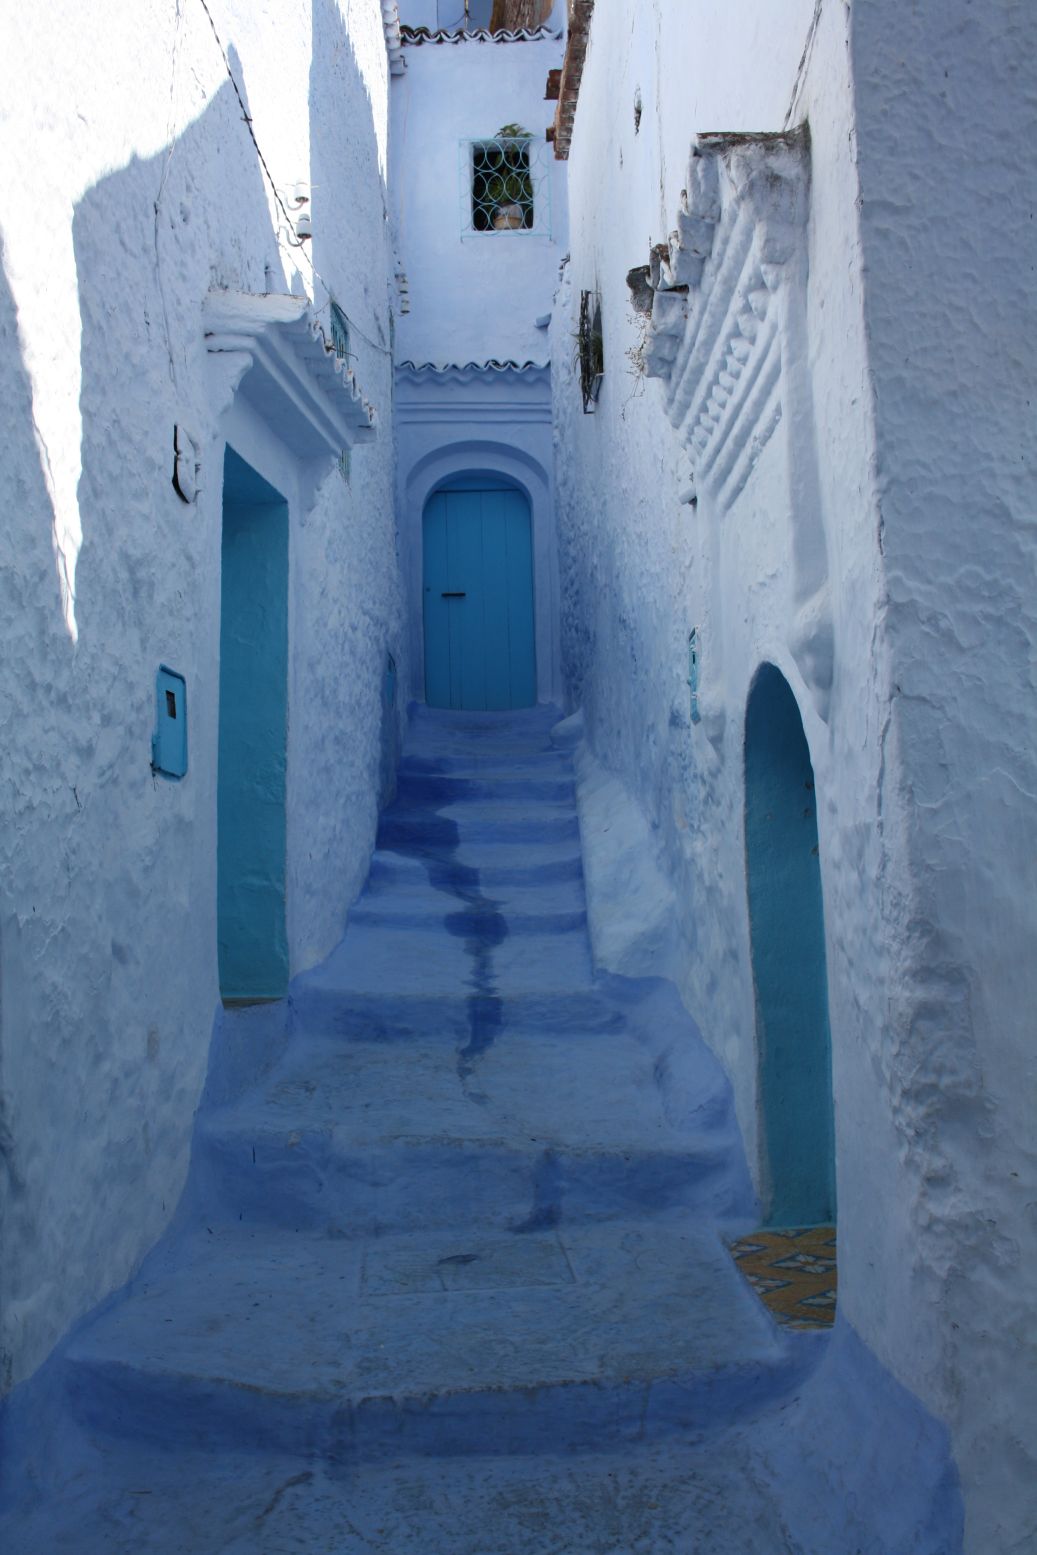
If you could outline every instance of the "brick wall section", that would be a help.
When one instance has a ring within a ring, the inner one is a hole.
[[[553,127],[548,133],[554,144],[555,157],[559,160],[568,160],[572,131],[582,76],[595,0],[568,0],[568,41],[562,70],[560,91]]]

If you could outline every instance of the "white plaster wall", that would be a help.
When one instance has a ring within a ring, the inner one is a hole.
[[[970,1550],[1028,1550],[1034,1538],[1033,1477],[1032,1184],[1034,837],[1033,355],[1020,344],[1032,334],[1032,140],[1034,19],[1020,6],[915,8],[883,3],[667,4],[597,6],[569,166],[572,255],[553,321],[563,649],[570,705],[582,705],[597,790],[607,773],[639,802],[675,894],[684,998],[730,1070],[751,1160],[758,1152],[753,1003],[744,874],[742,739],[745,701],[756,664],[768,658],[785,673],[799,701],[816,775],[828,952],[838,1163],[841,1310],[884,1363],[950,1425],[965,1487]],[[632,375],[625,354],[639,340],[623,278],[674,225],[692,134],[712,130],[775,130],[808,119],[812,153],[805,338],[797,384],[808,390],[729,511],[679,505],[691,465],[663,414],[660,386]],[[808,567],[827,577],[836,656],[830,698],[805,683],[793,653],[805,535]],[[569,364],[578,291],[602,288],[607,372],[597,413],[584,418]],[[700,628],[703,724],[689,725],[686,642],[691,625]],[[643,114],[635,136],[632,103],[639,87]],[[801,474],[813,462],[813,497]]]
[[[551,231],[473,233],[462,238],[462,204],[471,197],[462,170],[461,143],[492,136],[501,126],[517,121],[542,140],[555,106],[543,100],[548,71],[561,65],[564,45],[558,40],[500,43],[470,39],[459,42],[406,47],[406,72],[392,82],[392,187],[400,256],[410,289],[410,312],[397,321],[397,359],[443,364],[493,360],[546,361],[549,347],[535,320],[548,312],[567,238],[564,169],[545,146],[545,179],[550,188]]]
[[[0,209],[4,250],[0,310],[0,418],[4,431],[0,604],[2,761],[0,765],[0,1147],[3,1161],[0,1278],[4,1386],[28,1374],[77,1315],[125,1278],[168,1220],[180,1191],[217,1001],[215,879],[221,473],[223,438],[232,430],[245,454],[292,499],[295,463],[272,429],[211,401],[200,309],[211,285],[259,291],[310,287],[319,310],[326,292],[283,233],[203,7],[194,0],[76,0],[7,19],[3,60]],[[405,659],[393,526],[384,193],[387,81],[380,7],[372,0],[211,0],[211,8],[275,181],[314,183],[315,263],[370,341],[356,337],[357,375],[383,421],[381,440],[354,453],[352,488],[332,470],[308,513],[292,512],[288,906],[293,971],[309,964],[335,941],[372,842],[383,728],[379,698],[386,645]],[[163,661],[186,675],[191,771],[180,784],[150,774],[155,668]],[[187,424],[202,445],[201,497],[185,507],[170,486],[173,423]]]
[[[886,747],[886,805],[892,845],[906,853],[911,890],[884,878],[881,906],[894,932],[889,1008],[875,1034],[873,1061],[888,1094],[888,1181],[902,1203],[889,1256],[907,1264],[916,1323],[875,1330],[875,1347],[914,1385],[936,1399],[951,1422],[966,1484],[967,1544],[972,1551],[1023,1551],[1037,1545],[1037,1372],[1035,1171],[1037,866],[1037,529],[1037,388],[1034,206],[1037,198],[1037,17],[1032,8],[998,0],[980,8],[954,0],[935,13],[869,0],[854,9],[852,35],[867,325],[875,410],[881,540],[887,591],[884,619],[893,677]]]

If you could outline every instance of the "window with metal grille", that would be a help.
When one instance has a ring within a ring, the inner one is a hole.
[[[338,305],[332,302],[330,306],[330,328],[331,344],[337,357],[347,364],[350,353],[350,340],[348,320]],[[339,470],[348,485],[351,475],[351,453],[348,447],[341,451],[339,458]]]
[[[470,216],[468,230],[475,232],[530,231],[537,227],[535,144],[533,137],[518,124],[504,125],[493,138],[469,143]]]
[[[582,291],[581,296],[578,337],[578,359],[584,412],[589,414],[598,398],[604,374],[604,359],[600,296],[596,292]]]

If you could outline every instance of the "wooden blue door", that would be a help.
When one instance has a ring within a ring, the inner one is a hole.
[[[536,700],[531,519],[528,502],[520,491],[473,478],[432,496],[425,509],[423,530],[425,685],[428,705],[478,711],[532,706]]]

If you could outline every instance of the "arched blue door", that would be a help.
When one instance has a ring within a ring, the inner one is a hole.
[[[423,521],[425,690],[429,706],[477,710],[495,710],[531,706],[536,700],[531,518],[528,501],[520,491],[488,478],[474,476],[456,480],[429,498]]]
[[[791,1227],[833,1223],[835,1215],[834,1148],[830,1040],[823,909],[814,773],[797,703],[788,683],[774,665],[764,664],[754,683],[747,708],[745,732],[745,821],[747,881],[756,1008],[759,1078],[766,1161],[768,1225]]]

